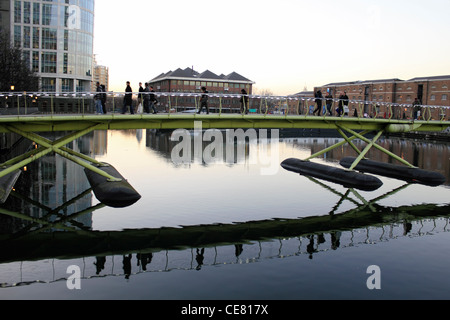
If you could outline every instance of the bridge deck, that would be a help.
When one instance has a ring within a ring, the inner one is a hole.
[[[41,132],[78,131],[96,125],[98,130],[156,129],[194,129],[197,121],[201,122],[204,129],[216,128],[221,129],[251,128],[260,129],[336,129],[343,127],[354,130],[371,130],[393,132],[421,131],[440,132],[450,127],[450,121],[418,121],[375,118],[339,117],[292,115],[253,115],[227,114],[212,114],[208,115],[186,114],[179,113],[153,115],[144,114],[130,115],[115,114],[101,115],[86,115],[74,114],[52,115],[34,115],[0,116],[0,133],[9,133],[8,126],[13,126],[25,132]]]

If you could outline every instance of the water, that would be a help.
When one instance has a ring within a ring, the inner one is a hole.
[[[373,193],[347,189],[342,186],[301,176],[278,167],[275,174],[265,175],[260,173],[266,167],[248,146],[245,156],[230,162],[220,162],[206,165],[198,162],[176,165],[172,160],[171,151],[176,143],[170,141],[170,135],[143,130],[97,132],[74,143],[71,148],[90,154],[98,160],[112,164],[143,197],[136,204],[125,208],[110,208],[101,205],[90,190],[83,169],[59,157],[48,157],[29,166],[16,185],[16,190],[2,208],[10,210],[1,216],[0,299],[60,299],[243,300],[371,299],[449,299],[450,230],[449,221],[450,177],[448,144],[396,139],[381,140],[380,144],[418,166],[444,174],[448,180],[445,185],[434,188],[380,177],[384,185]],[[334,137],[308,137],[283,134],[280,140],[277,163],[292,157],[303,159],[339,140]],[[352,154],[351,148],[343,147],[328,153],[326,157],[315,161],[338,167],[339,158]],[[368,266],[377,265],[381,273],[381,289],[368,290]],[[68,266],[77,266],[81,274],[80,290],[68,290],[71,277]],[[370,151],[369,158],[387,161],[378,151]],[[29,216],[40,219],[31,222],[24,219]],[[66,223],[56,224],[63,217]],[[12,216],[11,211],[23,214]],[[355,142],[361,148],[364,144]]]

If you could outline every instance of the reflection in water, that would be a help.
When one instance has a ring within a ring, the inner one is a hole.
[[[435,171],[444,175],[447,179],[446,185],[450,185],[450,143],[442,142],[434,142],[395,138],[381,138],[377,143],[382,147],[399,156],[415,166],[425,170]],[[282,137],[292,135],[292,133],[283,134],[283,130],[280,134],[281,140],[285,145],[307,151],[309,156],[344,140],[339,137],[329,137],[330,132],[325,132],[326,136],[310,137]],[[147,130],[146,139],[146,146],[155,151],[169,162],[171,161],[171,155],[173,148],[179,143],[170,140],[173,131]],[[355,151],[348,145],[344,145],[343,147],[334,149],[322,156],[325,161],[337,162],[346,157],[355,157]],[[373,148],[367,153],[367,158],[375,161],[391,163],[396,161],[384,153]],[[240,146],[235,146],[234,154],[239,155],[243,154],[245,157],[235,159],[234,163],[242,163],[247,161],[254,156],[251,152],[250,143],[247,141],[244,154],[236,151]],[[367,144],[359,139],[357,139],[352,142],[361,150],[365,148]],[[208,147],[208,142],[204,142],[203,148]]]
[[[218,225],[206,225],[177,228],[127,230],[114,232],[100,232],[90,231],[88,227],[79,225],[75,229],[72,225],[74,218],[93,212],[104,205],[98,205],[58,220],[45,222],[43,218],[30,219],[41,227],[33,229],[28,225],[22,230],[0,237],[0,243],[3,249],[0,261],[0,274],[10,274],[12,269],[17,268],[17,273],[13,278],[1,279],[2,287],[8,287],[34,283],[51,283],[65,278],[44,278],[46,259],[65,259],[53,264],[53,274],[64,275],[68,263],[79,265],[93,259],[92,267],[86,264],[84,278],[108,275],[113,276],[122,275],[127,280],[133,275],[144,272],[180,270],[200,270],[207,265],[243,263],[253,263],[266,259],[278,258],[306,254],[311,260],[315,255],[363,244],[371,244],[403,237],[415,237],[449,231],[450,205],[441,206],[429,204],[400,207],[384,207],[376,203],[405,189],[409,185],[405,185],[373,200],[365,200],[357,191],[350,189],[344,194],[328,215],[289,220],[285,219],[257,221],[242,223]],[[353,209],[340,214],[333,213],[345,199],[358,205]],[[32,281],[17,280],[24,278],[23,269],[28,264],[29,268],[42,271],[25,276],[35,279]],[[26,215],[1,209],[1,213],[18,219],[29,220]],[[122,272],[114,270],[120,252],[129,252],[122,255]],[[195,264],[193,253],[190,257],[186,253],[195,251]],[[327,191],[338,192],[327,186],[326,186]],[[54,232],[41,232],[50,228]],[[171,261],[176,261],[177,266],[171,265]],[[9,272],[2,273],[2,267]],[[354,195],[356,200],[349,196]]]
[[[392,241],[403,238],[427,237],[441,233],[450,231],[449,216],[444,217],[430,217],[425,219],[413,221],[407,220],[347,230],[314,233],[306,235],[276,238],[247,242],[236,245],[221,245],[198,248],[189,248],[182,250],[159,250],[154,252],[144,253],[137,251],[128,254],[91,257],[68,258],[64,259],[52,258],[50,265],[48,260],[33,261],[29,260],[4,263],[0,265],[0,286],[4,288],[39,283],[51,283],[67,279],[67,266],[72,265],[82,266],[84,280],[106,276],[127,278],[148,272],[168,272],[176,270],[193,270],[200,271],[205,268],[218,265],[251,264],[270,259],[285,259],[290,257],[304,255],[312,260],[315,256],[338,250],[347,250],[365,245],[370,245]]]
[[[21,178],[7,203],[0,208],[1,222],[0,243],[3,249],[0,258],[0,283],[3,288],[36,283],[50,283],[67,279],[67,265],[83,266],[83,279],[110,276],[119,276],[128,279],[140,273],[151,272],[165,272],[173,270],[194,270],[201,271],[210,266],[255,263],[268,259],[305,255],[312,260],[317,255],[362,245],[390,241],[400,238],[417,237],[449,231],[449,203],[428,203],[409,206],[385,206],[381,201],[407,191],[410,185],[405,184],[373,199],[368,199],[353,189],[343,191],[315,179],[309,178],[310,186],[319,186],[324,192],[338,196],[338,200],[334,205],[318,215],[295,219],[264,219],[239,223],[199,225],[174,228],[131,229],[118,231],[95,231],[92,227],[92,218],[95,211],[105,208],[102,204],[93,205],[92,194],[82,169],[59,157],[44,158],[30,166]],[[413,156],[415,162],[425,169],[437,170],[449,177],[448,155],[449,145],[437,144],[420,145],[416,142],[391,140],[383,142],[392,146],[389,150],[402,155],[408,160]],[[170,133],[150,131],[146,135],[146,146],[155,151],[169,162],[174,143],[170,141]],[[335,138],[291,138],[282,140],[285,146],[304,149],[311,153],[335,143]],[[107,154],[107,136],[102,131],[77,142],[80,150],[90,153]],[[342,156],[350,155],[350,151],[344,148],[327,155],[327,160],[339,160]],[[344,202],[350,202],[354,208],[341,212],[341,208]],[[126,132],[135,135],[139,142],[142,136],[137,132]],[[250,149],[246,147],[245,157],[250,157]],[[247,160],[235,159],[237,163]]]

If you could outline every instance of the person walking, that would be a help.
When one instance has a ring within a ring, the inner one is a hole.
[[[107,110],[106,106],[107,96],[106,89],[105,85],[101,85],[102,89],[101,99],[103,112],[105,114],[107,114]]]
[[[333,100],[333,96],[332,96],[330,91],[328,90],[327,94],[325,98],[326,100],[326,105],[327,111],[329,115],[329,116],[333,116],[332,108]]]
[[[315,115],[317,111],[317,114],[319,116],[320,116],[322,111],[322,104],[323,96],[321,90],[318,90],[315,94],[316,109],[313,111],[313,115]]]
[[[96,93],[97,91],[97,93],[94,98],[95,102],[96,114],[103,114],[102,99],[102,88],[99,82],[97,82]]]
[[[203,108],[206,108],[207,114],[209,115],[208,97],[208,92],[206,88],[207,87],[202,87],[201,89],[203,93],[201,97],[200,104],[200,109],[198,113],[199,114],[201,114],[203,110]]]
[[[158,102],[154,93],[155,92],[153,86],[149,86],[150,92],[150,107],[153,111],[153,114],[157,114],[158,113],[156,109],[156,105]]]
[[[343,92],[340,92],[338,104],[338,108],[336,110],[338,116],[341,117],[343,115],[344,109],[344,96]]]
[[[344,116],[349,116],[350,109],[349,108],[349,97],[348,97],[346,92],[344,90],[343,101],[343,108]]]
[[[143,97],[143,106],[144,112],[149,114],[150,112],[150,91],[149,84],[147,83],[145,83],[145,87],[143,91],[144,92]]]
[[[245,89],[242,89],[241,92],[242,95],[240,99],[241,109],[241,113],[244,114],[244,113],[247,114],[249,113],[249,98],[247,93]]]
[[[142,82],[139,82],[139,88],[138,101],[137,105],[138,104],[136,112],[139,114],[139,113],[143,113],[144,95],[144,90],[145,90],[142,85]]]
[[[131,114],[134,114],[134,111],[132,103],[132,92],[133,92],[129,81],[127,81],[126,84],[125,94],[123,104],[122,114],[125,114],[128,110],[128,106]]]
[[[417,97],[415,99],[412,105],[413,106],[414,120],[418,120],[421,114],[421,104]]]

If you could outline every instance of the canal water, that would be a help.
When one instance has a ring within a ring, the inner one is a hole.
[[[442,173],[448,181],[443,186],[431,187],[380,177],[384,185],[376,191],[367,192],[287,172],[279,164],[287,158],[304,158],[341,140],[327,132],[298,131],[288,132],[269,132],[270,138],[255,143],[233,144],[211,153],[211,144],[204,141],[198,154],[194,132],[191,137],[192,155],[179,162],[181,140],[171,141],[172,133],[147,130],[124,131],[99,131],[78,140],[69,147],[114,166],[143,197],[137,202],[125,208],[113,208],[102,205],[95,197],[82,168],[57,156],[48,156],[25,168],[7,202],[1,206],[0,233],[2,250],[0,254],[0,299],[207,300],[264,300],[357,299],[449,299],[450,269],[450,144],[393,138],[380,140],[380,145],[419,167]],[[343,146],[313,161],[339,167],[339,159],[354,154],[352,148]],[[373,149],[367,157],[380,161],[391,161],[384,155]],[[214,161],[202,161],[207,151]],[[364,143],[356,141],[358,148],[364,148]]]

